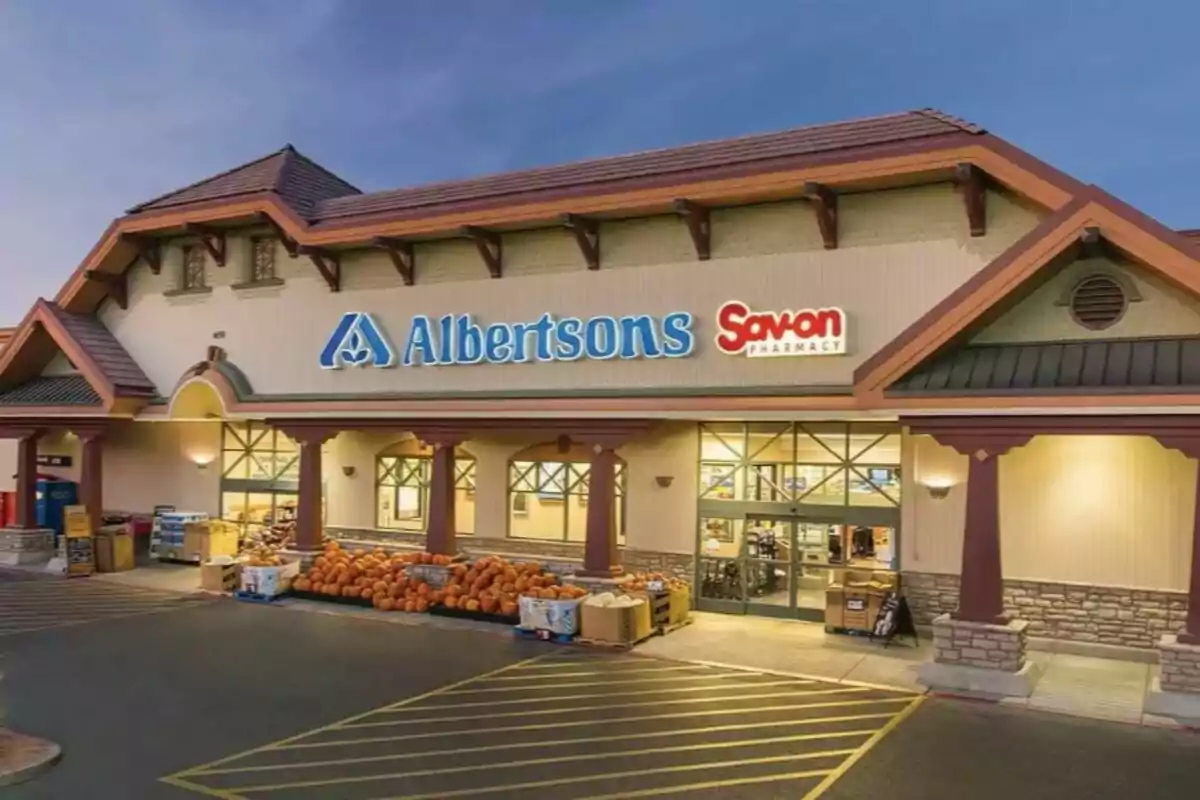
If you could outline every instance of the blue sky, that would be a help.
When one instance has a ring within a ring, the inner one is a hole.
[[[927,106],[968,118],[1073,175],[1102,186],[1173,227],[1200,226],[1200,199],[1192,187],[1200,175],[1200,108],[1194,99],[1200,73],[1194,38],[1200,7],[1176,2],[1081,0],[603,0],[479,0],[0,0],[0,279],[0,324],[16,323],[36,296],[52,296],[114,217],[139,201],[276,149],[287,141],[366,191]]]

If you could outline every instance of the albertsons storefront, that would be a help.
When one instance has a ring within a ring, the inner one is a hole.
[[[426,544],[433,552],[501,553],[578,561],[593,576],[650,568],[689,579],[700,608],[821,619],[831,581],[849,568],[898,582],[922,622],[945,610],[983,621],[1014,608],[1032,619],[1039,635],[1145,646],[1186,623],[1180,605],[1193,582],[1195,410],[1200,407],[1200,258],[1191,241],[965,122],[925,111],[412,189],[365,194],[290,148],[139,206],[117,220],[57,296],[35,306],[0,359],[0,423],[15,448],[22,505],[30,495],[30,453],[71,455],[89,507],[142,512],[166,503],[253,526],[295,518],[300,547],[315,548],[323,535]],[[1103,618],[1084,604],[1090,590],[1138,599],[1151,612]],[[1077,598],[1080,616],[1045,614],[1038,594]]]

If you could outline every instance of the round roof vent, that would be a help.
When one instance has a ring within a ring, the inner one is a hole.
[[[1081,280],[1072,291],[1069,302],[1070,311],[1075,321],[1083,327],[1093,330],[1102,330],[1114,325],[1124,315],[1129,300],[1123,286],[1116,280],[1106,275],[1092,275]]]

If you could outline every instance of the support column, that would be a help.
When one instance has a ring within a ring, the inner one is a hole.
[[[42,431],[34,431],[21,436],[18,441],[18,448],[16,490],[16,528],[33,530],[38,528],[36,508],[36,492],[38,443]]]
[[[1178,643],[1188,645],[1200,645],[1200,462],[1197,462],[1197,480],[1193,525],[1192,551],[1188,600],[1188,610],[1184,629],[1178,634]]]
[[[321,551],[323,533],[322,448],[324,443],[337,434],[337,430],[319,425],[308,425],[275,423],[275,426],[297,442],[300,448],[298,492],[295,537],[295,548],[304,555]]]
[[[959,608],[952,616],[958,620],[1004,625],[1003,586],[1000,544],[999,505],[999,454],[980,450],[969,455],[970,462],[967,487],[966,516],[961,566]]]
[[[592,448],[588,484],[588,502],[584,559],[584,568],[579,574],[585,577],[613,577],[623,573],[617,546],[617,520],[614,514],[617,458],[614,444],[610,442],[594,442]]]
[[[457,555],[456,490],[455,448],[458,442],[446,439],[431,442],[433,449],[430,472],[429,497],[429,508],[427,518],[427,553],[451,556]]]
[[[78,431],[77,433],[82,443],[82,456],[80,490],[81,494],[80,501],[87,509],[92,531],[98,531],[103,522],[102,442],[104,435],[102,431]]]

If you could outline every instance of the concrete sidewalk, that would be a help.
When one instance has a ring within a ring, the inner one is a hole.
[[[894,644],[886,648],[864,637],[826,634],[822,624],[744,616],[696,613],[694,624],[663,637],[655,637],[636,648],[636,653],[670,659],[729,665],[814,677],[841,682],[860,683],[925,692],[927,688],[917,681],[917,667],[934,656],[931,641],[922,639],[917,647]],[[1144,713],[1145,691],[1158,671],[1155,664],[1032,650],[1029,655],[1043,670],[1030,698],[1000,700],[1002,704],[1104,720],[1169,727],[1182,727],[1172,720]]]

